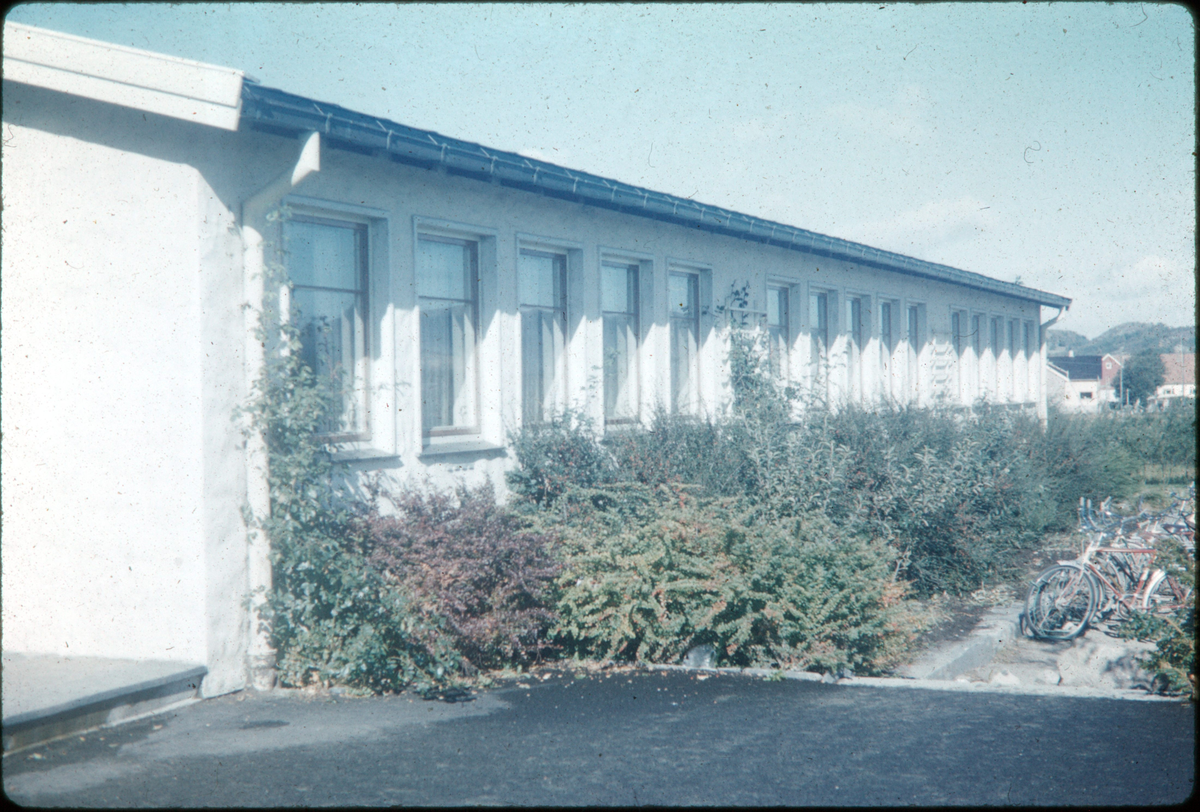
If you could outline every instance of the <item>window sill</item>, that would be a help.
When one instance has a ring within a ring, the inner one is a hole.
[[[399,456],[394,452],[368,447],[339,449],[331,454],[331,460],[335,463],[395,458]]]
[[[505,447],[483,440],[462,440],[464,441],[440,443],[424,446],[418,456],[423,459],[444,456],[468,454],[479,456],[497,456],[506,454]]]

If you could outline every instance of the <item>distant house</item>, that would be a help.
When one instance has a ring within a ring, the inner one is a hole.
[[[1047,358],[1047,398],[1062,411],[1089,413],[1098,411],[1102,405],[1114,401],[1113,389],[1105,382],[1106,363],[1112,365],[1110,356],[1087,355],[1081,356],[1071,354]]]
[[[973,404],[980,399],[1046,413],[1043,310],[1068,307],[1065,297],[549,164],[252,83],[238,71],[10,23],[4,30],[3,181],[3,646],[9,651],[177,660],[204,664],[206,696],[270,681],[272,655],[248,602],[270,583],[269,542],[245,520],[267,507],[264,445],[232,419],[264,362],[255,329],[263,299],[263,263],[284,262],[294,284],[289,296],[310,363],[320,371],[339,368],[350,378],[339,422],[329,429],[353,475],[377,473],[388,483],[504,482],[510,432],[573,406],[606,432],[648,420],[657,408],[698,416],[718,415],[730,402],[727,350],[731,325],[760,331],[769,340],[772,374],[833,403]]]
[[[1195,353],[1165,353],[1160,355],[1164,368],[1164,382],[1156,390],[1155,399],[1160,406],[1166,406],[1175,401],[1183,399],[1196,399],[1196,358]]]
[[[1120,386],[1120,377],[1123,366],[1128,357],[1126,354],[1114,354],[1108,353],[1102,356],[1102,361],[1101,382],[1103,386],[1114,388],[1114,390],[1119,390]]]

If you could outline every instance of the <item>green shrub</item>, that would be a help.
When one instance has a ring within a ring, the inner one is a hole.
[[[1174,693],[1185,693],[1194,699],[1196,695],[1195,656],[1195,639],[1197,615],[1195,597],[1196,560],[1194,547],[1189,549],[1172,536],[1158,543],[1155,564],[1177,578],[1180,585],[1190,592],[1191,598],[1187,605],[1170,617],[1158,617],[1142,613],[1135,613],[1121,626],[1119,633],[1122,637],[1154,642],[1156,650],[1141,659],[1141,664],[1157,676],[1167,691]]]
[[[609,449],[619,478],[653,486],[670,483],[697,484],[714,493],[740,493],[743,459],[742,449],[736,446],[713,422],[692,417],[668,414],[661,406],[654,412],[649,428],[631,427],[610,431],[604,440],[605,447]]]
[[[1110,496],[1121,500],[1132,494],[1138,483],[1138,463],[1121,435],[1129,426],[1122,415],[1067,415],[1051,409],[1045,430],[1038,441],[1030,443],[1031,459],[1046,472],[1050,497],[1056,508],[1053,530],[1066,530],[1075,526],[1077,507],[1082,496],[1098,502]]]
[[[446,619],[445,631],[469,667],[497,668],[526,664],[541,657],[547,648],[546,631],[555,618],[545,601],[559,567],[552,556],[552,537],[528,531],[521,518],[497,505],[490,483],[475,489],[460,488],[456,493],[421,494],[412,490],[386,496],[396,506],[397,514],[384,517],[375,510],[360,520],[372,566],[397,585],[428,613]]]
[[[539,506],[551,503],[570,486],[587,487],[612,480],[616,473],[610,454],[600,445],[595,428],[587,417],[568,411],[548,421],[525,426],[509,438],[518,465],[506,475],[507,483],[514,494]]]
[[[901,604],[904,587],[891,579],[892,554],[884,545],[841,537],[821,516],[782,522],[748,522],[727,502],[698,499],[684,488],[627,484],[614,489],[569,490],[562,498],[574,506],[562,538],[563,572],[559,578],[557,639],[574,655],[661,663],[677,661],[692,645],[713,644],[722,664],[814,668],[827,671],[848,667],[861,672],[877,672],[891,664],[916,633],[916,623]]]

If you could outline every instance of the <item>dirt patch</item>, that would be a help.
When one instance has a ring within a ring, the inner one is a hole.
[[[984,615],[991,607],[972,601],[968,597],[944,597],[936,602],[932,608],[939,619],[914,642],[914,651],[923,651],[966,638],[978,624]]]

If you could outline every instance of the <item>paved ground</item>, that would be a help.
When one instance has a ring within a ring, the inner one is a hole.
[[[1024,636],[1018,637],[997,652],[989,664],[968,671],[960,676],[960,680],[989,682],[998,685],[1048,685],[1066,688],[1087,687],[1149,691],[1153,676],[1140,666],[1138,658],[1154,649],[1154,644],[1116,638],[1109,635],[1106,630],[1089,628],[1081,637],[1069,641],[1035,640]]]
[[[575,679],[569,674],[512,684],[455,704],[400,697],[353,699],[287,693],[230,695],[164,715],[4,757],[4,790],[13,801],[41,806],[237,806],[533,804],[542,805],[805,805],[1160,804],[1181,802],[1191,795],[1194,779],[1194,708],[1177,702],[1136,702],[963,691],[905,690],[673,671],[652,673],[606,673]]]

